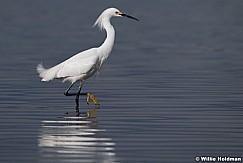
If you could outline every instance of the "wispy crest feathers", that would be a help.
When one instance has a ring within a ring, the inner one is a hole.
[[[103,14],[101,14],[97,19],[94,25],[92,26],[97,26],[101,31],[104,30],[104,26],[103,23],[104,25],[103,20],[104,22],[103,18]]]
[[[94,26],[98,26],[100,30],[104,30],[106,25],[109,25],[110,23],[110,19],[113,15],[114,17],[115,12],[119,11],[118,9],[114,8],[109,8],[107,9],[101,13],[101,14],[97,19],[94,25]]]

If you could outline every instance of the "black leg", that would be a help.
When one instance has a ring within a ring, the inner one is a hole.
[[[69,93],[70,90],[74,84],[73,82],[69,87],[64,93],[65,96],[76,96],[75,100],[76,106],[76,111],[79,111],[79,96],[82,95],[87,95],[87,93],[81,93],[82,87],[82,86],[84,82],[81,82],[80,85],[79,89],[77,93]]]
[[[82,87],[82,83],[79,88],[78,93],[77,92],[75,100],[76,104],[76,110],[79,110],[79,97]]]
[[[80,84],[80,86],[77,93],[69,93],[70,90],[74,84],[73,82],[69,87],[64,93],[65,96],[76,96],[75,100],[76,106],[76,111],[79,111],[79,97],[80,95],[84,95],[87,96],[86,102],[88,103],[86,104],[89,104],[89,100],[92,99],[92,101],[93,101],[95,105],[100,105],[98,100],[96,99],[92,93],[81,93],[82,87],[84,83],[84,82],[83,80]]]
[[[72,96],[83,95],[87,95],[87,93],[80,93],[82,88],[82,85],[80,89],[80,86],[79,89],[78,93],[69,93],[70,90],[74,84],[73,82],[69,87],[64,93],[65,96]],[[77,97],[76,96],[76,98],[77,98]]]
[[[69,87],[64,93],[65,96],[72,96],[72,94],[69,94],[69,90],[71,89],[74,84],[73,82]]]

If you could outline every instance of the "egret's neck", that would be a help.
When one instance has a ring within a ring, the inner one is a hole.
[[[102,58],[106,59],[109,55],[113,47],[114,43],[115,35],[115,31],[109,20],[110,19],[108,19],[104,21],[104,28],[106,31],[106,35],[107,35],[105,40],[103,44],[99,47],[99,51],[102,56]]]

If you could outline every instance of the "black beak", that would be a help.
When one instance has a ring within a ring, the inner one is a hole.
[[[138,19],[129,15],[123,13],[119,15],[132,19],[139,21]]]

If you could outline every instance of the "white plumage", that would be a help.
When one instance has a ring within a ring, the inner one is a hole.
[[[91,76],[96,72],[98,71],[101,65],[101,60],[97,54],[97,48],[93,48],[79,53],[59,64],[55,66],[48,69],[45,69],[40,63],[37,67],[37,70],[39,74],[39,75],[42,79],[42,81],[49,81],[55,79],[63,79],[63,82],[68,81],[72,83],[79,81],[85,80]]]
[[[81,90],[83,82],[93,75],[98,71],[99,71],[101,67],[104,62],[108,57],[113,47],[115,38],[115,31],[113,27],[110,22],[111,17],[123,17],[125,16],[137,20],[136,18],[132,17],[121,12],[115,8],[109,8],[102,12],[103,13],[99,16],[94,25],[99,27],[101,30],[105,29],[107,35],[105,40],[101,46],[96,48],[92,48],[79,53],[57,65],[47,69],[42,66],[44,65],[39,64],[36,69],[42,81],[49,81],[55,79],[61,79],[65,82],[66,80],[72,83],[68,90],[64,93],[67,95],[69,90],[75,82],[79,81],[81,82],[79,91],[77,95],[78,96]]]

